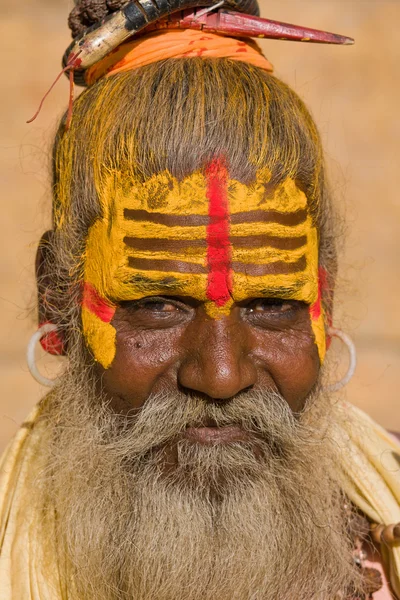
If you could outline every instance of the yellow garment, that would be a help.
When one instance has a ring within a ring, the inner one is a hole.
[[[0,466],[0,549],[0,600],[67,600],[66,582],[62,579],[62,570],[55,557],[50,564],[40,564],[37,547],[38,541],[35,533],[40,526],[40,517],[31,505],[25,486],[27,476],[34,474],[36,449],[40,444],[41,424],[34,424],[40,409],[36,409],[19,431],[4,454]],[[348,478],[348,493],[352,501],[373,521],[388,524],[400,521],[400,448],[383,429],[361,411],[348,404],[341,404],[339,410],[344,413],[343,426],[335,432],[338,449],[342,457],[343,469]],[[395,593],[400,597],[400,545],[391,549],[383,548],[383,558]]]

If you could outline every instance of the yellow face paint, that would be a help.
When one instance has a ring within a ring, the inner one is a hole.
[[[155,175],[143,184],[126,180],[121,173],[111,173],[99,193],[103,216],[93,224],[89,231],[84,259],[85,269],[85,290],[82,313],[84,333],[96,359],[107,369],[115,356],[115,330],[110,322],[117,303],[126,300],[134,300],[153,295],[176,295],[192,297],[204,303],[205,309],[210,317],[217,318],[229,313],[233,303],[256,297],[273,297],[303,301],[315,308],[309,312],[321,362],[325,351],[325,332],[322,309],[315,309],[318,299],[318,235],[307,208],[307,197],[290,178],[274,188],[269,183],[271,174],[266,170],[260,170],[255,181],[250,186],[231,179],[223,163],[217,160],[211,163],[204,172],[196,172],[179,182],[167,172]]]

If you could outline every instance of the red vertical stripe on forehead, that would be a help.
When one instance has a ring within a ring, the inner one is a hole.
[[[207,298],[212,301],[219,307],[224,306],[230,298],[232,289],[231,276],[231,250],[229,236],[229,214],[227,189],[228,179],[228,173],[224,159],[213,159],[206,169],[207,187],[206,195],[209,201],[209,223],[207,227],[207,263],[208,269]]]

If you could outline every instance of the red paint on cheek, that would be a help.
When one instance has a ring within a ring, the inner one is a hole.
[[[309,310],[312,320],[317,320],[321,316],[322,308],[322,296],[323,292],[327,289],[327,272],[323,267],[319,267],[318,272],[318,293],[317,300],[310,306]]]
[[[112,305],[102,298],[92,284],[85,282],[83,288],[82,306],[97,316],[102,322],[108,323],[111,321],[115,313],[116,307]]]
[[[311,305],[310,304],[309,310],[311,318],[313,321],[317,320],[321,315],[321,294],[320,285],[318,285],[318,296],[316,301]]]
[[[228,173],[225,162],[221,159],[214,159],[208,166],[206,170],[207,188],[206,195],[209,201],[209,223],[207,227],[207,263],[208,269],[207,298],[212,301],[219,307],[224,306],[231,297],[232,285],[231,262],[231,247],[229,237],[229,216],[227,186],[228,180]]]

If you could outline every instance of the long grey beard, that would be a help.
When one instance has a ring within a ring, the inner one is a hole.
[[[39,484],[41,506],[45,514],[57,516],[43,521],[43,547],[60,555],[69,583],[69,598],[91,600],[331,600],[349,587],[357,578],[351,559],[351,546],[345,530],[339,474],[329,436],[329,422],[333,419],[328,400],[315,392],[302,415],[293,415],[284,399],[274,393],[247,392],[226,403],[208,403],[203,399],[178,393],[151,397],[137,414],[127,417],[115,415],[87,372],[79,377],[70,372],[50,399],[46,419],[47,442],[43,442],[42,458],[44,466]],[[249,441],[210,446],[192,443],[181,435],[186,427],[211,419],[219,425],[239,424],[249,435]],[[175,456],[176,464],[166,464],[166,449]]]

